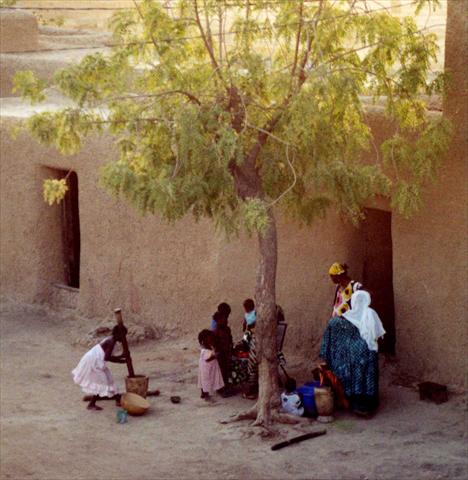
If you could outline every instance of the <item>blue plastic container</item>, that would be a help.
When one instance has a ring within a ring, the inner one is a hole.
[[[305,412],[305,414],[310,415],[317,415],[315,400],[315,389],[320,387],[320,381],[314,381],[312,382],[307,382],[302,386],[297,388],[297,392],[298,392],[302,400]]]

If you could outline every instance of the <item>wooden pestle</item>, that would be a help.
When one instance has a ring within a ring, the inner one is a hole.
[[[135,377],[132,361],[130,354],[126,337],[123,327],[124,327],[121,309],[117,307],[114,312],[116,319],[117,324],[120,328],[121,339],[122,343],[123,351],[126,361],[128,370],[128,375],[130,378]]]

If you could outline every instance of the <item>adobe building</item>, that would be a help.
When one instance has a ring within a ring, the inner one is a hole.
[[[235,336],[240,332],[242,300],[253,295],[257,260],[256,240],[243,237],[229,241],[216,233],[208,220],[197,223],[188,217],[173,226],[165,225],[158,216],[142,217],[123,202],[108,195],[99,185],[99,168],[113,158],[113,140],[109,137],[91,137],[78,155],[66,157],[41,146],[25,132],[14,138],[9,133],[18,121],[32,112],[18,100],[9,98],[2,103],[0,182],[1,204],[0,280],[2,297],[28,303],[46,303],[70,309],[97,320],[110,316],[114,307],[122,307],[125,317],[135,322],[148,323],[169,332],[192,335],[195,343],[197,331],[208,326],[210,316],[220,301],[228,301],[233,307],[231,322]],[[385,349],[394,353],[402,369],[422,379],[463,386],[466,378],[467,326],[466,320],[467,296],[465,287],[467,278],[467,166],[467,73],[463,55],[468,49],[467,20],[468,2],[448,1],[445,65],[452,73],[452,89],[443,106],[444,112],[454,123],[456,132],[437,181],[426,189],[423,209],[408,221],[392,211],[384,198],[368,206],[366,220],[358,229],[332,213],[309,228],[301,228],[284,220],[279,219],[279,259],[277,283],[277,301],[283,306],[289,326],[285,349],[312,360],[316,358],[322,333],[330,314],[334,288],[326,272],[333,261],[348,262],[353,278],[361,281],[373,292],[373,304],[383,319],[388,332]],[[70,191],[63,205],[50,207],[42,200],[42,181],[53,176],[59,177],[69,170],[74,171],[70,178]],[[367,114],[377,142],[382,141],[389,129],[379,108],[374,106]],[[59,100],[44,108],[59,108]]]

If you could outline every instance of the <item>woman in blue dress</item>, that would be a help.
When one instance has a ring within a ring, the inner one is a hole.
[[[351,408],[355,413],[368,415],[376,410],[379,401],[378,388],[378,347],[377,340],[384,335],[385,331],[377,314],[370,306],[371,300],[370,294],[364,290],[358,290],[352,294],[351,303],[352,307],[340,316],[335,316],[329,321],[323,336],[320,352],[320,357],[325,360],[329,368],[340,381]]]

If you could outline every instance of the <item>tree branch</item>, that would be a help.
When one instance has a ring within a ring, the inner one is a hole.
[[[291,170],[293,175],[293,180],[286,190],[283,191],[276,199],[269,203],[268,208],[270,208],[274,205],[280,201],[280,199],[284,197],[287,193],[293,189],[297,182],[297,175],[293,165],[289,158],[289,147],[290,146],[286,145],[286,159]]]
[[[208,53],[215,72],[223,84],[226,84],[220,70],[220,68],[217,62],[212,48],[203,28],[200,17],[198,8],[198,4],[197,0],[193,0],[194,9],[196,17],[196,22],[198,27],[206,49]]]
[[[312,46],[312,38],[309,33],[307,40],[307,45],[300,65],[299,80],[299,89],[306,80],[305,68],[309,59],[310,54]],[[312,23],[314,26],[314,30],[315,32],[322,11],[323,5],[323,0],[320,0],[319,6],[315,15],[316,17]]]
[[[210,26],[210,22],[209,17],[207,12],[208,10],[206,0],[203,0],[204,7],[205,13],[206,36],[207,41],[214,55],[213,39]]]
[[[297,31],[296,40],[295,51],[294,56],[293,65],[291,73],[291,84],[292,84],[296,69],[298,61],[298,56],[303,23],[303,14],[304,0],[300,0],[299,13],[299,23]]]
[[[223,27],[224,23],[222,7],[221,4],[218,4],[218,33],[219,41],[218,45],[219,55],[219,64],[222,65],[223,63],[223,54],[224,34]]]
[[[135,99],[142,98],[155,98],[174,94],[178,94],[186,96],[192,102],[201,105],[201,101],[194,95],[189,92],[179,89],[171,90],[157,93],[153,94],[139,94],[123,96],[115,97],[109,99],[110,101],[115,100]]]
[[[250,149],[242,166],[238,166],[235,161],[231,161],[229,165],[230,170],[236,180],[237,191],[241,198],[254,197],[261,195],[261,184],[258,169],[257,160],[262,148],[280,120],[293,95],[291,91],[285,98],[278,114],[269,121],[264,128],[256,127],[259,131],[256,142]],[[310,37],[309,37],[305,53],[301,65],[301,72],[304,74],[300,76],[297,88],[295,94],[297,94],[306,80],[305,71],[305,66],[307,63],[311,49],[312,42]],[[320,4],[316,16],[315,22],[318,22],[324,0],[320,0]]]
[[[88,121],[85,123],[90,125],[95,124],[111,124],[109,125],[116,124],[114,125],[120,124],[124,124],[129,123],[129,119],[125,119],[121,120],[102,120]],[[140,122],[153,122],[151,123],[157,122],[166,123],[167,121],[168,120],[161,117],[149,117],[147,118],[135,118],[131,121]]]
[[[272,133],[265,130],[261,128],[246,122],[246,126],[254,129],[264,133],[268,136],[277,141],[285,145],[286,149],[286,159],[290,168],[292,172],[293,177],[293,181],[289,187],[285,190],[274,200],[268,204],[268,208],[271,208],[275,204],[291,190],[293,189],[297,182],[297,175],[293,165],[289,158],[289,147],[292,147],[293,145],[285,141]]]
[[[143,23],[144,23],[144,17],[142,12],[136,0],[133,0],[133,2],[138,13]],[[150,31],[150,36],[153,44],[156,50],[158,50],[157,42],[156,41],[151,32]]]

